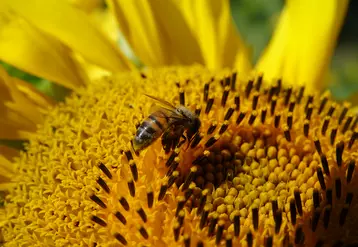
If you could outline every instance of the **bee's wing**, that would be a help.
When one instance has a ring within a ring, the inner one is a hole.
[[[143,94],[146,96],[154,100],[160,104],[158,105],[154,105],[151,110],[152,111],[162,111],[165,116],[165,117],[177,120],[180,120],[187,119],[187,117],[177,111],[175,106],[168,102],[162,99],[146,94]]]
[[[158,102],[163,106],[165,106],[164,108],[168,109],[169,111],[169,109],[173,111],[175,111],[176,107],[170,103],[162,99],[146,94],[143,94],[146,96]]]

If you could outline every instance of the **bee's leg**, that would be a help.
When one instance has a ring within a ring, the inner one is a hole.
[[[163,133],[162,138],[162,145],[165,152],[167,154],[169,153],[172,147],[173,143],[173,141],[171,137],[170,136],[170,130],[167,130]]]

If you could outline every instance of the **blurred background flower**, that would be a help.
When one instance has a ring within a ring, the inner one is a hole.
[[[343,28],[340,34],[337,48],[334,54],[330,72],[326,79],[326,87],[332,91],[333,98],[339,101],[347,100],[351,101],[355,106],[358,103],[354,96],[358,91],[358,75],[356,71],[358,63],[356,59],[358,55],[358,36],[355,29],[357,21],[358,3],[351,0]],[[257,62],[259,58],[270,39],[276,24],[277,24],[279,15],[284,5],[284,0],[274,0],[270,1],[260,0],[255,1],[245,0],[231,0],[231,9],[233,18],[246,43],[251,45],[253,62]],[[108,10],[104,0],[68,0],[75,6],[89,14],[94,22],[99,25],[111,40],[118,42],[121,49],[139,68],[142,64],[134,54],[122,34],[117,29],[114,16],[108,13]],[[49,96],[58,100],[63,100],[65,96],[69,91],[64,88],[45,79],[28,74],[5,63],[0,61],[0,64],[5,67],[9,74],[15,77],[20,78],[33,84],[39,90]]]

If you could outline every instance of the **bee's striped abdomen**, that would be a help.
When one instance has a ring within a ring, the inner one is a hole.
[[[133,147],[135,151],[138,151],[148,146],[158,138],[162,135],[163,131],[167,128],[168,124],[168,117],[161,111],[157,111],[152,114],[144,121],[142,123],[138,128],[136,132],[136,135],[133,141]]]

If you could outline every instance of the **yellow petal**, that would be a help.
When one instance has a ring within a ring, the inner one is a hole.
[[[14,166],[6,157],[1,154],[0,155],[0,184],[4,182],[8,182],[10,178],[14,175]]]
[[[92,63],[114,72],[118,72],[131,67],[129,62],[113,43],[108,40],[93,24],[85,13],[65,1],[51,0],[41,1],[43,0],[34,0],[30,1],[22,0],[2,0],[17,13],[22,16],[41,30],[57,38],[76,52],[80,53],[83,57]]]
[[[3,12],[0,8],[0,59],[27,72],[50,80],[69,88],[73,89],[85,84],[85,79],[79,67],[75,64],[76,62],[72,59],[70,50],[52,37],[41,32],[36,28],[28,23],[24,20],[16,16]]]
[[[282,77],[286,85],[306,85],[307,91],[318,90],[323,89],[323,79],[330,63],[332,54],[336,44],[337,37],[347,10],[348,0],[319,0],[315,1],[305,0],[288,0],[281,15],[279,22],[272,39],[268,47],[259,61],[257,67],[257,71],[263,72],[267,78],[273,78]]]
[[[19,151],[17,149],[11,148],[7,146],[5,146],[0,144],[0,154],[4,156],[7,160],[11,160],[12,158],[17,156],[19,155]]]
[[[163,31],[162,31],[168,38],[170,53],[175,57],[174,60],[176,63],[189,65],[195,63],[205,64],[204,63],[203,57],[197,40],[195,34],[186,20],[178,4],[173,1],[163,0],[158,0],[154,1],[150,1],[153,11],[158,19]]]
[[[30,133],[36,130],[36,125],[42,123],[43,117],[41,112],[43,111],[53,104],[49,98],[43,95],[30,85],[18,79],[10,77],[5,71],[5,70],[0,67],[0,139],[26,139],[29,137]]]
[[[170,64],[173,60],[169,45],[169,40],[165,33],[162,32],[149,1],[145,0],[132,1],[108,0],[108,3],[116,17],[120,28],[126,39],[135,53],[145,65],[155,67],[157,66]]]
[[[225,0],[221,1],[213,0],[199,0],[197,1],[185,0],[183,1],[176,1],[181,7],[183,14],[186,18],[188,23],[191,27],[192,31],[196,36],[204,58],[206,66],[212,69],[226,67],[231,67],[235,65],[239,66],[238,69],[244,73],[245,70],[251,66],[249,54],[249,50],[241,38],[234,25],[231,14],[229,1]]]

